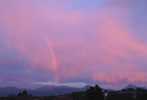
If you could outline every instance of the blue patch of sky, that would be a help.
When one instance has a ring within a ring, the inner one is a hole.
[[[143,2],[139,1],[141,2],[136,2],[138,3],[134,5],[130,11],[130,16],[129,20],[130,24],[129,24],[132,31],[133,31],[133,35],[134,33],[138,38],[139,39],[147,43],[147,38],[146,40],[147,34],[146,35],[147,29],[146,30],[147,23],[147,13],[146,12],[147,8],[145,2],[141,1]]]
[[[78,9],[82,10],[93,9],[101,7],[101,5],[102,5],[104,1],[102,0],[73,0],[71,7],[70,5],[71,9],[76,10],[80,10]]]

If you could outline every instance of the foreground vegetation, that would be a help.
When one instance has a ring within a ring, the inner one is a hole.
[[[1,97],[0,100],[147,100],[147,90],[143,88],[136,88],[138,87],[133,88],[129,88],[129,87],[118,91],[106,90],[104,90],[97,85],[93,87],[89,87],[86,91],[82,92],[78,92],[70,94],[63,95],[57,96],[52,96],[36,97],[32,96],[27,93],[27,91],[23,91],[21,92],[16,96]]]

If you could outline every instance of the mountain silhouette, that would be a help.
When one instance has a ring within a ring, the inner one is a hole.
[[[48,86],[39,87],[41,88],[31,89],[25,89],[29,92],[28,93],[34,96],[48,96],[57,95],[61,95],[70,93],[75,92],[82,91],[86,90],[83,88],[79,88],[64,86],[60,86],[50,85],[46,85]],[[15,87],[3,87],[5,88],[0,88],[0,96],[7,96],[12,95],[10,96],[15,95],[16,95],[21,91],[24,89],[20,89]]]

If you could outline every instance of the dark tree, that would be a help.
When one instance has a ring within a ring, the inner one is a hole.
[[[94,87],[90,87],[86,92],[86,98],[89,100],[104,100],[104,94],[102,89],[97,85]]]
[[[28,92],[26,91],[28,90],[23,90],[22,92],[18,93],[18,96],[29,96]]]

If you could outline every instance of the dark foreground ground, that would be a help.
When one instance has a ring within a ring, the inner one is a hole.
[[[32,96],[27,93],[27,91],[24,91],[20,93],[16,96],[0,97],[0,100],[147,100],[147,89],[134,87],[129,88],[129,87],[118,91],[108,90],[104,90],[100,88],[100,87],[96,85],[95,87],[89,87],[86,91],[82,92],[77,92],[69,94],[62,95],[58,96],[46,96],[38,97]]]

